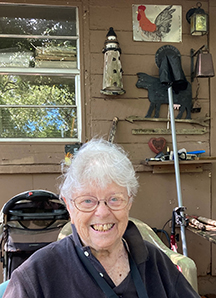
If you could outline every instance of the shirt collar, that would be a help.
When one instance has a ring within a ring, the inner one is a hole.
[[[80,238],[77,232],[76,228],[74,224],[70,225],[72,226],[72,233],[75,244],[77,246],[81,248],[84,246],[82,244]]]
[[[137,265],[146,261],[148,257],[148,250],[144,241],[138,229],[135,224],[131,221],[129,219],[127,228],[123,236],[123,237],[126,241],[129,248],[129,250],[132,256],[136,263]]]

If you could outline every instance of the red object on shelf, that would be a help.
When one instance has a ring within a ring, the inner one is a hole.
[[[166,140],[162,137],[158,138],[151,138],[148,143],[149,147],[153,152],[157,154],[163,151],[163,150],[166,145]]]

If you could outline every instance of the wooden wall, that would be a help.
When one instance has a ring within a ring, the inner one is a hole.
[[[159,47],[168,43],[146,42],[134,42],[132,36],[132,4],[145,4],[182,5],[182,43],[170,43],[178,49],[182,56],[182,69],[190,82],[190,49],[194,47],[195,51],[204,44],[208,44],[216,66],[216,55],[214,51],[216,42],[214,37],[216,24],[215,18],[216,6],[213,0],[202,0],[202,7],[205,11],[210,13],[210,34],[202,37],[192,37],[189,33],[189,26],[185,17],[187,11],[191,8],[196,6],[197,1],[190,1],[164,0],[162,4],[160,0],[139,2],[135,2],[131,0],[115,0],[51,1],[29,0],[24,3],[67,5],[79,5],[79,10],[81,41],[81,58],[83,118],[83,142],[96,135],[107,138],[114,115],[118,117],[119,121],[115,138],[115,142],[119,143],[127,150],[132,161],[138,170],[140,189],[131,211],[131,216],[141,219],[153,227],[161,229],[171,217],[172,211],[178,204],[174,172],[154,174],[151,167],[139,165],[142,161],[155,155],[148,147],[148,142],[152,135],[132,135],[132,129],[137,128],[145,129],[166,128],[166,122],[143,121],[130,123],[124,119],[132,115],[144,117],[149,107],[148,91],[136,88],[137,72],[144,72],[152,76],[158,76],[159,72],[155,62],[155,54]],[[64,156],[64,144],[9,143],[0,143],[0,173],[1,205],[14,195],[24,190],[42,188],[57,192],[58,177],[61,169],[60,164]],[[189,166],[180,174],[183,204],[187,207],[187,214],[200,215],[212,218],[216,218],[215,188],[214,183],[216,172],[215,164],[198,165],[199,171]],[[200,117],[211,117],[207,133],[196,135],[177,135],[178,150],[185,147],[187,151],[198,150],[206,150],[205,156],[216,156],[216,141],[214,137],[215,123],[215,105],[214,97],[216,85],[215,78],[199,80],[200,86],[198,98],[202,112],[192,115],[193,120]],[[103,74],[103,58],[102,50],[108,29],[112,26],[114,28],[122,51],[121,60],[123,71],[123,82],[126,93],[121,96],[105,96],[101,94]],[[188,255],[196,262],[198,270],[200,294],[216,293],[216,248],[206,240],[187,231],[187,237]],[[176,129],[191,129],[202,128],[198,125],[185,123],[176,123]],[[160,117],[167,117],[168,105],[162,105]],[[172,140],[171,135],[165,135],[168,145],[172,151]],[[194,98],[198,84],[195,80],[192,86]],[[170,233],[170,225],[166,224],[165,229]],[[181,251],[181,242],[178,249]]]

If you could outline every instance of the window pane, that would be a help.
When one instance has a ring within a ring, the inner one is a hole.
[[[50,76],[24,76],[4,75],[0,77],[0,105],[2,105],[0,112],[0,137],[6,138],[7,137],[23,137],[46,138],[77,137],[77,112],[75,96],[75,78],[70,78]]]
[[[77,54],[79,40],[77,24],[77,7],[18,4],[5,3],[0,5],[0,111],[0,138],[73,138],[80,139],[80,120],[76,116],[81,114],[77,106],[75,90],[80,94],[79,77],[79,70],[77,64]],[[40,68],[49,68],[49,70],[39,69]],[[68,68],[74,69],[69,73]],[[8,72],[8,76],[3,74]]]
[[[0,34],[10,34],[33,35],[62,36],[76,36],[76,8],[72,7],[56,7],[54,6],[50,7],[32,6],[34,5],[28,6],[20,5],[16,6],[10,5],[1,5],[0,10]]]
[[[76,40],[68,40],[62,39],[57,40],[49,39],[38,39],[30,38],[26,39],[22,38],[1,38],[0,49],[0,67],[31,67],[54,68],[77,68],[77,57]]]
[[[3,138],[78,138],[77,129],[77,123],[76,108],[58,108],[52,107],[54,108],[0,108],[0,137]]]

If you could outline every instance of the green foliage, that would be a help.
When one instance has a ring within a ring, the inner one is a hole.
[[[33,76],[19,76],[5,75],[0,77],[0,105],[7,105],[8,107],[0,109],[0,131],[1,137],[22,138],[50,138],[73,137],[77,137],[76,116],[76,107],[67,107],[67,105],[75,105],[74,79],[68,79],[51,77]],[[56,107],[59,105],[65,105],[65,107]],[[10,105],[16,105],[16,107],[10,107]]]

